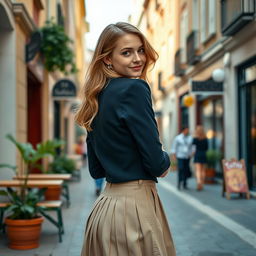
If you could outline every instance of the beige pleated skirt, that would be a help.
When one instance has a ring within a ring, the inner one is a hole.
[[[81,254],[81,256],[175,256],[176,254],[172,238],[164,211],[156,190],[156,186],[154,181],[140,180],[115,184],[111,183],[107,183],[105,189],[96,201],[87,222],[85,234],[85,238]]]

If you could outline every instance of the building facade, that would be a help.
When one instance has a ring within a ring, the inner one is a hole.
[[[155,101],[156,114],[160,114],[161,118],[160,130],[165,147],[168,152],[174,136],[182,126],[189,126],[191,133],[195,130],[196,125],[204,125],[210,148],[221,153],[224,159],[245,159],[246,163],[248,180],[251,189],[256,187],[256,162],[255,103],[255,80],[256,73],[255,69],[256,51],[255,44],[256,36],[255,32],[256,26],[255,16],[256,16],[255,1],[251,0],[242,1],[222,0],[211,1],[207,0],[146,0],[141,2],[141,14],[135,17],[144,17],[133,24],[141,28],[160,55],[159,61],[151,75],[150,79],[153,84],[153,97]],[[185,103],[185,99],[188,96],[193,98],[194,103],[188,108]],[[217,175],[221,178],[223,171],[220,163],[216,165]],[[139,26],[142,19],[145,26]]]
[[[29,142],[33,145],[49,139],[60,138],[67,140],[67,152],[72,153],[74,141],[74,123],[70,100],[65,99],[57,100],[53,98],[52,93],[54,86],[60,79],[67,78],[73,81],[78,92],[82,82],[84,50],[84,34],[86,30],[85,11],[84,1],[55,0],[51,1],[45,0],[19,0],[15,1],[7,0],[0,0],[0,110],[0,163],[7,163],[19,166],[22,164],[14,146],[5,138],[6,134],[12,134],[19,142]],[[76,62],[79,72],[68,77],[59,72],[50,73],[44,68],[43,57],[40,53],[40,37],[39,33],[34,33],[52,16],[57,23],[63,22],[66,34],[74,41],[73,48],[77,57]],[[5,170],[0,172],[0,178],[8,178],[13,175],[11,171]]]

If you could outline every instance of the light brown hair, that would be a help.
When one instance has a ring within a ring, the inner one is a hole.
[[[117,40],[121,37],[126,34],[132,34],[136,35],[141,39],[144,49],[146,57],[146,63],[140,78],[146,80],[146,74],[148,69],[150,65],[155,63],[158,57],[158,55],[149,43],[145,37],[137,28],[132,25],[128,23],[122,22],[117,22],[119,23],[109,25],[104,29],[99,38],[90,64],[87,71],[84,85],[82,89],[82,95],[83,99],[81,104],[76,114],[75,119],[78,125],[85,127],[88,132],[92,130],[91,126],[92,122],[96,115],[98,111],[98,96],[105,86],[108,79],[120,76],[113,70],[108,68],[104,60],[107,57],[111,55],[116,45]]]
[[[202,125],[198,125],[196,128],[195,133],[195,137],[199,139],[205,139],[206,137],[206,135],[204,129]]]

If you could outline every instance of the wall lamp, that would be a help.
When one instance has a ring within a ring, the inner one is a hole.
[[[223,82],[225,79],[225,74],[224,70],[219,68],[220,69],[215,69],[212,73],[212,77],[215,82]]]

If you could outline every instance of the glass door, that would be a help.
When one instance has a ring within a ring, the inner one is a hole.
[[[246,64],[238,68],[238,73],[239,93],[238,91],[239,99],[239,158],[245,159],[246,166],[248,178],[249,187],[256,189],[256,63],[256,59],[255,57]]]
[[[250,136],[249,143],[249,151],[248,149],[249,155],[249,163],[251,167],[252,184],[255,188],[256,186],[256,81],[255,84],[251,86],[250,91],[251,91],[250,95],[250,99],[251,103],[249,107],[250,118],[249,116],[250,123],[249,125],[250,129],[249,138]]]

